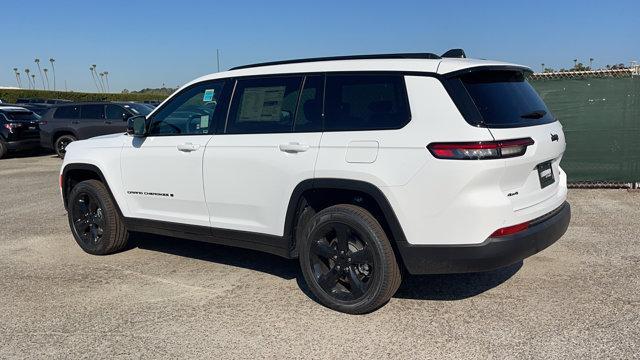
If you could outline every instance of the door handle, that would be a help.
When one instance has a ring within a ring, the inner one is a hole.
[[[297,143],[298,142],[293,142],[285,144],[280,144],[279,147],[280,151],[286,152],[289,153],[295,153],[304,152],[308,150],[309,149],[309,145]]]
[[[112,124],[112,121],[109,121],[107,120],[103,123],[108,124]]]
[[[73,124],[79,124],[80,122],[76,120],[71,122]]]
[[[177,149],[180,151],[185,152],[191,152],[195,151],[199,149],[200,145],[196,145],[191,143],[183,143],[185,144],[181,144],[177,145]]]

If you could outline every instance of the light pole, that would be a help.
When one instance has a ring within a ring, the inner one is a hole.
[[[105,78],[106,84],[107,93],[108,92],[110,92],[110,89],[108,77],[109,73],[108,71],[104,71],[103,73]]]
[[[31,82],[31,79],[29,75],[30,71],[28,68],[25,68],[24,71],[27,77],[27,79],[29,83],[29,88],[30,90],[32,86]]]
[[[98,85],[96,77],[97,77],[97,73],[95,70],[97,66],[98,65],[94,64],[90,67],[90,70],[93,80],[98,92],[100,92],[100,89]]]
[[[50,90],[50,87],[47,73],[48,71],[48,69],[46,68],[43,69],[45,79],[46,81],[46,86],[47,90]]]
[[[13,68],[14,74],[15,74],[18,87],[21,88],[20,79],[19,75],[18,68]]]
[[[55,60],[54,58],[50,58],[49,61],[51,64],[53,76],[53,90],[56,91],[56,77],[54,64]]]
[[[102,88],[102,92],[105,93],[104,77],[104,73],[102,72],[99,73],[100,79],[99,77],[101,88]]]
[[[40,60],[39,58],[35,58],[34,62],[36,63],[39,71],[39,73],[41,77],[42,85],[44,91],[45,89],[45,82],[42,71],[40,65]]]

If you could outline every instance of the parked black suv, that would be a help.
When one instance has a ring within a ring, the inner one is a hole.
[[[95,136],[125,132],[127,127],[127,120],[133,115],[146,115],[152,112],[150,108],[141,104],[124,102],[85,102],[56,105],[46,112],[40,123],[40,141],[42,147],[54,150],[60,157],[64,157],[66,146],[72,141],[91,138]]]
[[[38,124],[40,117],[32,111],[21,107],[11,106],[0,106],[0,159],[10,151],[16,151],[36,149],[40,147],[39,132],[39,126]]]

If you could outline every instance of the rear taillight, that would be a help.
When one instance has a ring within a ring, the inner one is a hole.
[[[530,138],[498,141],[476,142],[437,143],[429,144],[427,147],[434,157],[441,159],[468,160],[493,159],[507,158],[512,157],[521,156],[525,154],[527,147],[534,144],[534,140]]]
[[[22,124],[18,123],[5,123],[4,126],[7,129],[11,132],[15,129],[22,126]]]
[[[492,233],[490,237],[500,237],[510,235],[526,230],[529,226],[529,222],[525,222],[525,223],[518,224],[506,227],[499,229]]]

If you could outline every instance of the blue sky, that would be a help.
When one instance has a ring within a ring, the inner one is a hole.
[[[574,57],[587,64],[589,56],[595,58],[594,66],[640,60],[640,1],[519,1],[336,1],[332,0],[310,1],[200,1],[184,0],[130,1],[110,0],[98,2],[53,0],[55,1],[8,1],[0,5],[2,16],[2,51],[0,55],[0,86],[15,86],[14,66],[22,72],[27,67],[37,74],[34,57],[42,59],[41,67],[49,67],[48,58],[55,57],[58,88],[64,88],[65,79],[70,90],[96,91],[89,69],[91,64],[97,64],[97,71],[109,70],[111,91],[134,90],[146,87],[177,86],[198,76],[216,71],[216,48],[221,49],[221,69],[247,63],[292,58],[369,53],[406,52],[434,52],[439,54],[450,48],[463,47],[470,57],[497,59],[529,65],[538,71],[541,62],[554,68],[571,67]]]

